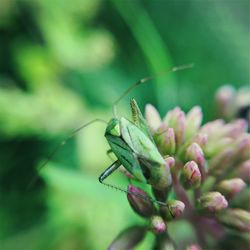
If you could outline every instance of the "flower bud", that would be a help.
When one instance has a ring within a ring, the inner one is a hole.
[[[230,123],[224,125],[223,130],[221,132],[221,136],[223,136],[230,137],[235,139],[239,137],[242,133],[246,132],[248,127],[247,121],[246,121],[243,119],[237,119]]]
[[[201,247],[200,246],[196,244],[191,244],[193,245],[188,246],[186,250],[201,250]]]
[[[230,85],[224,85],[217,90],[216,95],[216,102],[220,113],[223,117],[230,118],[233,116],[234,110],[232,110],[233,105],[235,96],[235,89]]]
[[[243,232],[250,232],[250,212],[246,211],[242,209],[228,209],[223,212],[218,214],[217,216],[220,222],[227,226],[237,230],[239,230]]]
[[[200,132],[203,133],[208,134],[209,138],[217,137],[218,135],[220,138],[221,130],[222,129],[224,125],[224,121],[222,119],[218,119],[207,123],[201,128]]]
[[[120,233],[111,244],[108,248],[108,250],[134,249],[135,246],[143,240],[145,236],[147,231],[145,227],[139,226],[132,226],[134,227],[130,227]]]
[[[174,129],[175,137],[177,145],[181,145],[183,141],[186,127],[186,122],[185,113],[178,107],[168,112],[164,119],[164,124],[165,122],[168,126],[169,127]]]
[[[178,200],[169,200],[167,203],[168,207],[166,217],[169,220],[173,220],[171,219],[179,218],[183,213],[185,208],[185,204],[182,202]]]
[[[250,134],[244,133],[236,140],[235,147],[236,152],[237,150],[237,158],[241,159],[242,160],[248,160],[250,156]]]
[[[199,166],[204,166],[205,164],[205,160],[203,151],[200,146],[196,143],[192,143],[186,150],[186,160],[192,160],[196,162]]]
[[[236,171],[236,174],[235,175],[240,177],[242,179],[247,182],[250,182],[250,160],[246,160],[248,161],[244,161],[243,164],[242,162]]]
[[[194,137],[193,142],[195,142],[202,148],[207,144],[208,140],[208,135],[203,133],[200,133],[198,134]]]
[[[209,192],[207,193],[202,195],[198,201],[201,208],[201,209],[205,211],[215,213],[213,212],[218,212],[224,209],[228,206],[228,203],[224,196],[221,193],[217,192]]]
[[[166,157],[165,160],[171,170],[175,165],[175,159],[172,157]]]
[[[211,158],[217,155],[228,147],[228,145],[232,145],[234,140],[232,138],[226,137],[222,137],[224,138],[217,138],[213,140],[209,140],[204,149],[205,153],[208,158]]]
[[[186,117],[186,127],[185,138],[188,139],[194,136],[197,132],[200,126],[202,121],[202,117],[203,115],[200,107],[199,106],[195,106],[189,111]]]
[[[150,226],[151,224],[151,230],[156,234],[160,234],[166,231],[166,225],[163,220],[162,217],[158,216],[153,216],[151,219],[150,223],[151,222]]]
[[[238,178],[233,178],[235,179],[224,180],[219,183],[217,187],[217,190],[221,192],[223,194],[228,198],[232,198],[233,197],[240,192],[246,187],[246,184],[242,179]]]
[[[153,203],[147,193],[140,189],[140,188],[130,185],[129,184],[128,189],[127,198],[133,210],[138,214],[143,217],[150,217],[154,214],[155,210]]]
[[[157,146],[162,155],[173,155],[175,152],[176,148],[176,144],[174,132],[173,128],[168,128],[166,124],[162,124],[157,130],[155,134],[154,135],[154,139]]]
[[[160,116],[158,112],[153,105],[149,104],[147,104],[145,110],[145,116],[149,126],[152,131],[156,131],[160,126],[161,124],[161,120]]]
[[[231,147],[227,148],[226,148],[211,159],[209,163],[209,169],[212,173],[217,175],[221,174],[228,168],[232,165],[234,155],[235,155],[234,149]]]
[[[198,166],[196,162],[192,161],[188,161],[184,166],[182,172],[182,177],[183,183],[186,188],[197,188],[200,186],[201,182],[201,174]]]

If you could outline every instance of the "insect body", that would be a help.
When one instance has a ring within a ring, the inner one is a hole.
[[[171,183],[171,176],[169,167],[159,152],[151,136],[146,122],[143,117],[134,99],[131,100],[131,105],[133,117],[133,122],[130,121],[123,117],[119,119],[113,117],[109,122],[105,132],[105,136],[111,148],[111,151],[116,155],[117,159],[113,164],[100,175],[99,180],[101,183],[113,172],[122,165],[133,175],[136,180],[142,182],[151,184],[156,189],[161,190],[168,187]]]

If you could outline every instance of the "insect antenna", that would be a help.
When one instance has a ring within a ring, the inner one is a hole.
[[[37,171],[38,173],[35,173],[33,177],[27,187],[27,191],[28,190],[34,185],[34,183],[38,180],[39,176],[38,174],[51,160],[61,148],[62,147],[71,139],[80,131],[85,128],[92,124],[97,122],[101,122],[107,124],[107,123],[105,120],[97,118],[97,119],[92,120],[84,124],[72,131],[70,135],[66,138],[52,151],[44,162],[39,166],[38,165]]]
[[[145,200],[149,200],[161,206],[168,207],[168,204],[165,203],[154,199],[148,196],[145,196],[141,194],[135,193],[131,191],[126,190],[119,187],[105,182],[102,182],[100,183],[106,186],[114,189],[118,191],[120,191],[127,194],[131,194],[132,195],[140,198]]]
[[[112,104],[112,108],[113,116],[116,117],[117,117],[117,112],[116,107],[119,102],[131,91],[140,85],[149,81],[155,78],[156,76],[150,76],[143,78],[139,80],[130,86],[129,88],[125,90],[121,96]],[[193,64],[185,64],[187,65],[182,65],[174,67],[169,70],[159,73],[157,76],[159,76],[163,74],[174,72],[186,69],[189,69],[193,67]]]

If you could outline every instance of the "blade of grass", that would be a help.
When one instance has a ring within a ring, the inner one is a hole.
[[[127,24],[144,55],[148,66],[152,74],[157,76],[159,72],[170,69],[173,65],[171,56],[166,44],[161,37],[150,17],[144,8],[136,1],[118,1],[112,0],[113,4],[119,13]],[[156,82],[155,86],[158,105],[159,109],[161,110],[165,109],[170,106],[176,104],[176,78],[174,74],[169,74],[162,78],[156,78]]]

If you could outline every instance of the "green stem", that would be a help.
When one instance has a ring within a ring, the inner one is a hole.
[[[112,0],[113,4],[124,20],[127,24],[131,31],[140,48],[141,48],[146,60],[147,64],[153,75],[157,76],[159,72],[166,71],[173,67],[172,60],[168,49],[165,42],[164,42],[147,12],[139,5],[137,1],[120,1]],[[176,99],[173,93],[176,93],[175,86],[175,82],[176,82],[174,74],[169,74],[165,79],[156,78],[156,88],[157,98],[159,109],[165,109],[167,105],[171,104],[175,104]],[[168,103],[166,102],[166,98],[168,99]],[[167,93],[171,93],[168,95]]]

